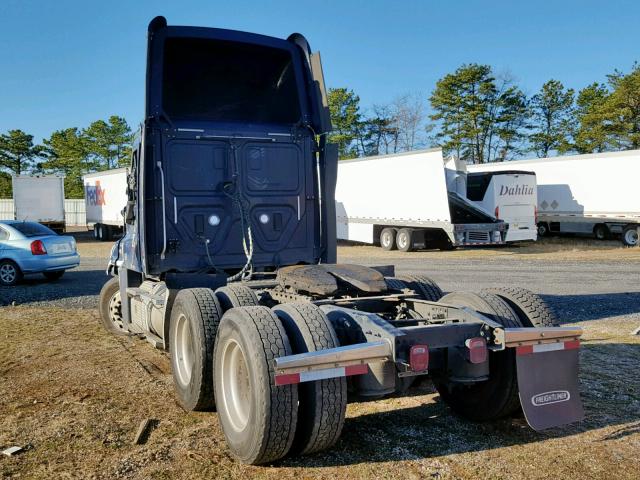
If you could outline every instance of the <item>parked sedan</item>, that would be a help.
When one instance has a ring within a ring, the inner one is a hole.
[[[48,280],[56,280],[63,276],[65,270],[77,267],[81,261],[77,252],[75,239],[70,236],[60,236],[45,226],[35,222],[2,220],[0,224],[0,285],[8,286],[17,284],[25,274],[43,273]]]

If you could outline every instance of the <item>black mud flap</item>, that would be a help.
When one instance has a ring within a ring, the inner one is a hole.
[[[536,345],[522,346],[516,348],[516,358],[519,394],[521,403],[527,422],[533,429],[538,431],[579,421],[584,418],[584,412],[579,392],[578,377],[579,355],[579,341],[575,341]]]

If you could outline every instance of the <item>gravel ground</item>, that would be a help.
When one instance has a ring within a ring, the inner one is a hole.
[[[640,319],[640,259],[637,254],[640,249],[621,249],[616,242],[602,243],[582,242],[572,239],[561,240],[555,239],[549,242],[517,248],[472,250],[451,252],[415,252],[408,254],[397,252],[385,252],[378,248],[363,246],[339,246],[339,262],[369,265],[395,264],[397,273],[417,273],[429,275],[446,291],[473,291],[492,286],[521,286],[541,294],[554,307],[562,321],[569,322],[624,316]],[[52,306],[66,308],[96,308],[99,291],[108,278],[105,271],[111,244],[92,241],[85,232],[77,236],[81,260],[81,267],[67,272],[58,282],[48,282],[41,275],[29,276],[20,286],[8,288],[0,287],[0,305]]]
[[[26,450],[11,458],[0,455],[0,478],[158,479],[225,478],[335,478],[471,479],[480,478],[637,478],[640,470],[640,378],[636,373],[640,349],[640,338],[628,333],[640,324],[640,249],[601,248],[579,243],[544,244],[523,248],[445,252],[387,253],[372,247],[340,246],[339,261],[372,265],[395,264],[399,273],[420,273],[432,276],[445,290],[478,290],[486,286],[507,285],[522,286],[542,294],[559,313],[561,320],[583,328],[580,377],[581,393],[587,415],[584,422],[540,433],[532,432],[520,416],[480,425],[454,416],[426,381],[403,395],[372,402],[350,402],[343,436],[331,450],[310,456],[285,459],[271,466],[246,467],[233,460],[226,446],[217,417],[209,412],[183,412],[175,401],[168,355],[135,338],[107,335],[97,320],[96,301],[101,286],[106,280],[105,267],[110,245],[84,241],[79,243],[82,265],[53,284],[35,276],[15,288],[0,288],[0,305],[15,302],[18,307],[0,307],[0,450],[17,444]],[[156,425],[145,445],[132,445],[137,427],[143,419],[153,419]]]

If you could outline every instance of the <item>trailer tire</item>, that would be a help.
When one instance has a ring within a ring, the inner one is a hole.
[[[396,235],[396,243],[398,250],[405,252],[409,252],[413,251],[413,230],[408,228],[403,228],[398,231]]]
[[[347,401],[347,383],[345,377],[333,378],[301,383],[297,386],[299,400],[297,425],[291,453],[308,454],[324,450],[333,446],[340,436],[344,425]],[[304,353],[333,348],[340,346],[337,336],[329,320],[320,308],[310,303],[288,303],[273,307],[273,311],[281,321],[289,338],[293,354]]]
[[[639,242],[638,230],[639,226],[637,225],[627,225],[623,231],[622,236],[622,243],[626,246],[637,246]]]
[[[396,237],[397,233],[396,229],[390,228],[385,228],[381,231],[379,241],[380,241],[380,245],[383,250],[388,251],[396,250],[397,247],[396,242]]]
[[[496,295],[505,300],[518,316],[520,321],[524,327],[534,328],[547,327],[555,327],[559,326],[559,322],[553,311],[545,301],[538,295],[526,289],[518,287],[498,287],[494,288],[485,288],[480,291]]]
[[[232,308],[248,306],[255,306],[259,305],[259,300],[254,290],[244,285],[237,285],[232,284],[217,288],[215,291],[215,295],[220,303],[223,313]]]
[[[229,448],[233,455],[243,463],[255,465],[277,460],[285,456],[291,447],[296,430],[298,406],[298,385],[275,386],[274,358],[291,355],[292,350],[285,330],[277,316],[264,305],[234,308],[226,312],[220,324],[216,340],[214,358],[214,385],[219,420]]]
[[[222,311],[218,301],[213,292],[206,288],[191,288],[180,290],[177,294],[171,310],[169,333],[169,349],[171,360],[171,366],[175,389],[179,404],[187,411],[196,411],[209,410],[215,407],[215,402],[213,392],[213,351],[218,327],[222,315]]]
[[[406,287],[411,289],[419,295],[421,299],[436,302],[440,300],[444,294],[440,287],[429,277],[421,275],[413,275],[407,274],[396,277],[396,279],[400,281],[406,285]]]
[[[605,224],[598,224],[594,227],[593,231],[594,237],[598,240],[605,240],[609,238],[610,234],[609,230]]]
[[[488,380],[470,385],[457,384],[440,379],[434,378],[434,384],[442,399],[455,413],[474,421],[487,421],[511,415],[520,409],[514,348],[501,351],[489,353],[490,372]],[[506,327],[523,327],[517,315],[509,305],[498,296],[484,292],[477,294],[462,292],[453,292],[442,297],[441,302],[452,305],[471,308]]]
[[[101,320],[104,328],[110,333],[117,335],[129,335],[129,333],[125,328],[122,318],[120,289],[118,276],[112,276],[103,286],[100,292],[98,308]]]

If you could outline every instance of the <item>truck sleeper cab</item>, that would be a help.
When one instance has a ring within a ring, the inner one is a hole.
[[[186,411],[216,408],[229,449],[238,460],[251,464],[268,463],[288,455],[313,453],[332,447],[344,427],[348,379],[355,393],[373,398],[404,390],[415,376],[431,375],[444,399],[455,411],[480,421],[511,414],[517,406],[515,382],[524,398],[541,397],[535,409],[530,401],[521,402],[530,425],[539,429],[575,421],[583,415],[577,387],[577,350],[580,329],[556,327],[546,306],[532,293],[516,289],[444,296],[433,280],[418,276],[395,276],[393,268],[336,264],[335,195],[338,150],[325,142],[330,126],[319,55],[312,53],[304,37],[296,33],[285,40],[229,30],[170,26],[159,16],[149,24],[146,113],[128,181],[124,236],[114,246],[107,271],[113,275],[101,290],[99,307],[103,326],[113,334],[138,335],[169,352],[176,397]],[[552,378],[540,375],[541,369],[554,371]],[[548,401],[552,390],[559,402]]]

